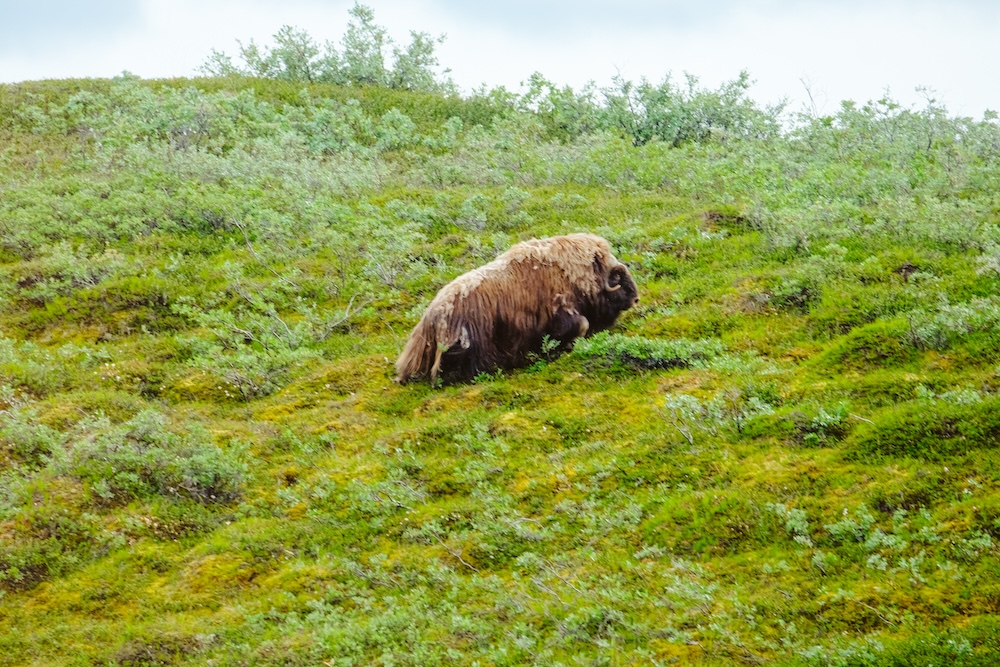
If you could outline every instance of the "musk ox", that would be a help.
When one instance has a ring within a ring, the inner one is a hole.
[[[413,377],[427,378],[435,385],[439,376],[444,382],[467,381],[484,372],[521,367],[542,351],[544,337],[558,342],[557,351],[569,349],[576,338],[609,328],[621,312],[638,302],[637,288],[629,269],[613,256],[608,241],[595,235],[580,233],[518,243],[488,264],[461,275],[439,291],[414,328],[396,365],[398,381],[404,384]]]

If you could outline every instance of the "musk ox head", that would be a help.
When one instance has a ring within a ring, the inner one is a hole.
[[[620,313],[638,302],[637,287],[628,268],[614,257],[606,240],[592,234],[575,234],[521,242],[489,263],[460,276],[439,291],[412,332],[396,365],[398,382],[405,383],[413,377],[424,377],[435,383],[439,376],[446,382],[467,381],[484,372],[521,367],[542,351],[544,337],[559,342],[558,351],[569,349],[575,339],[611,327]]]

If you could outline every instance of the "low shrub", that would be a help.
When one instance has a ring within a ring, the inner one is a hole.
[[[783,440],[810,447],[830,446],[843,439],[850,430],[846,405],[838,405],[831,408],[819,407],[814,410],[788,409],[756,416],[747,423],[744,434],[751,437],[760,437],[773,436]]]
[[[55,472],[72,476],[84,482],[101,503],[118,504],[155,495],[172,496],[185,496],[203,503],[218,503],[232,501],[240,496],[244,471],[241,462],[212,443],[209,434],[200,429],[191,429],[188,433],[181,435],[168,430],[166,416],[153,410],[145,410],[130,420],[114,426],[105,418],[86,420],[77,426],[69,439],[67,452],[54,466]]]
[[[987,336],[995,346],[996,333],[1000,324],[1000,306],[994,298],[978,298],[968,302],[955,304],[943,303],[932,309],[921,309],[913,311],[908,315],[910,330],[910,336],[914,345],[922,349],[948,349],[960,341],[975,335]]]
[[[911,665],[951,665],[955,667],[987,667],[995,664],[996,655],[1000,650],[1000,624],[994,618],[982,617],[963,627],[937,629],[921,632],[914,636],[887,642],[881,651],[874,653],[858,653],[832,663],[829,654],[817,661],[810,661],[805,664],[836,664],[845,667],[903,667]]]
[[[720,341],[712,340],[665,340],[642,338],[602,332],[590,337],[576,341],[573,353],[588,359],[600,359],[611,365],[617,364],[640,369],[663,369],[696,367],[722,354],[724,349]]]

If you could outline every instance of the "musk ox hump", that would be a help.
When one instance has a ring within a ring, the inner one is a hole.
[[[568,349],[576,338],[611,325],[618,313],[633,304],[621,294],[618,299],[623,305],[608,302],[608,297],[622,291],[608,280],[615,270],[623,271],[631,286],[631,295],[636,294],[628,269],[614,257],[606,239],[583,233],[519,242],[492,261],[457,277],[438,292],[413,330],[396,365],[398,380],[403,384],[413,377],[427,377],[434,383],[440,375],[468,380],[479,373],[522,366],[535,354],[539,353],[545,336],[559,340],[563,349]]]

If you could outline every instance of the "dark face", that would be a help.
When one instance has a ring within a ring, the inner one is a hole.
[[[617,314],[633,306],[639,299],[635,282],[626,266],[620,264],[611,270],[608,278],[606,296],[609,301],[610,308]]]
[[[603,289],[597,298],[583,305],[581,312],[589,321],[590,326],[587,336],[606,329],[613,325],[620,313],[631,307],[638,301],[637,286],[627,267],[619,263],[609,271]]]

